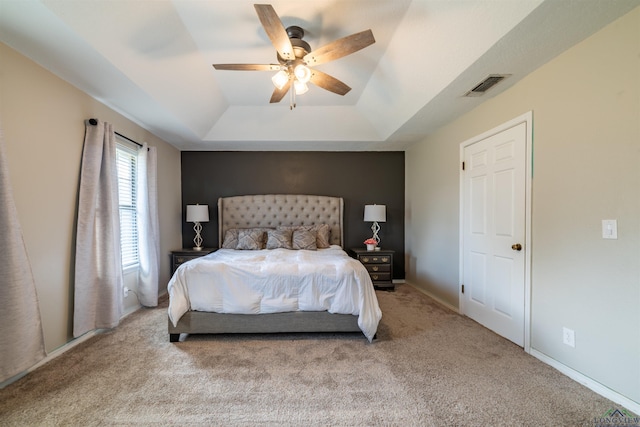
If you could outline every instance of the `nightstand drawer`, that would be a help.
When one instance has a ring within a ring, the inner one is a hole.
[[[187,249],[177,250],[171,251],[170,258],[171,275],[173,275],[178,267],[183,264],[187,262],[207,255],[217,250],[217,248],[204,248],[199,251]]]
[[[202,257],[200,256],[202,255],[196,256],[185,256],[179,255],[181,256],[175,256],[174,259],[174,263],[176,266],[176,267],[188,261]]]
[[[369,273],[382,273],[384,272],[389,273],[391,270],[391,265],[389,264],[364,264],[364,265]]]
[[[358,255],[358,259],[364,264],[369,264],[390,263],[391,261],[391,257],[387,255]]]
[[[378,273],[370,272],[370,276],[373,283],[374,281],[374,285],[378,282],[391,282],[391,275],[389,272],[385,273]]]

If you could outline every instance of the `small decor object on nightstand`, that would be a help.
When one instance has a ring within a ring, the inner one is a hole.
[[[197,204],[195,205],[187,205],[186,218],[186,222],[194,222],[194,230],[196,233],[194,240],[194,245],[193,250],[202,250],[202,244],[203,240],[201,236],[202,227],[201,222],[209,222],[209,216],[208,205],[201,205]]]
[[[368,251],[373,251],[375,250],[377,245],[377,241],[375,239],[371,238],[368,239],[364,241],[364,243],[366,246]]]

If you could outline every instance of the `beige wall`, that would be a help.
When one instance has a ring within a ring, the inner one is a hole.
[[[168,251],[181,245],[180,154],[178,150],[44,69],[5,45],[0,43],[0,125],[3,130],[13,191],[19,217],[37,288],[47,351],[51,351],[72,340],[73,289],[70,274],[73,270],[72,259],[76,201],[84,133],[84,120],[93,117],[112,123],[118,132],[140,142],[145,141],[158,148],[158,175],[161,258],[160,285],[164,293],[169,278]],[[128,309],[136,305],[135,296],[131,293],[126,302]]]
[[[406,151],[406,225],[407,281],[425,290],[449,305],[458,307],[459,263],[459,143],[533,110],[532,241],[528,243],[532,251],[531,348],[636,402],[640,402],[640,7],[546,64],[504,93],[489,100],[471,112],[440,129],[426,140]],[[619,240],[602,240],[600,222],[604,219],[617,219]],[[576,348],[570,348],[562,343],[562,326],[576,330]]]

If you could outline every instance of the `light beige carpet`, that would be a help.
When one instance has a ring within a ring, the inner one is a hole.
[[[143,309],[127,317],[117,329],[89,340],[0,391],[0,426],[96,426],[123,425],[281,426],[361,426],[593,426],[593,419],[617,406],[525,353],[522,349],[473,322],[441,306],[408,285],[399,285],[396,292],[376,292],[384,315],[373,345],[360,334],[314,334],[189,336],[185,342],[169,343],[165,300],[158,309]]]

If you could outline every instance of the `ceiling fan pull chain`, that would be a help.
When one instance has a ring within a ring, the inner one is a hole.
[[[295,91],[293,87],[290,90],[290,110],[292,110],[296,107],[295,98]]]

